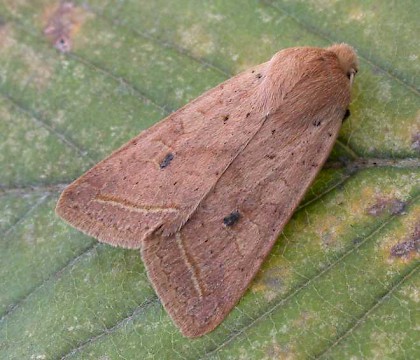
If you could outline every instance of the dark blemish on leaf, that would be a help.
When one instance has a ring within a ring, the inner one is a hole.
[[[342,120],[343,123],[351,114],[349,109],[347,109]]]
[[[246,115],[247,119],[250,115],[250,112],[249,111]]]
[[[400,243],[397,244],[392,247],[390,251],[390,255],[393,257],[406,257],[412,252],[418,252],[420,247],[420,238],[416,238],[418,239],[413,239]]]
[[[272,131],[271,129],[271,134],[274,135],[276,131],[274,128]]]
[[[167,167],[171,162],[174,158],[174,155],[172,153],[168,153],[160,164],[160,168],[162,169]]]
[[[326,249],[333,247],[336,245],[336,240],[330,232],[325,232],[327,233],[323,233],[321,237],[323,247]]]
[[[393,215],[399,215],[404,213],[406,208],[406,203],[400,200],[397,199],[391,203],[390,209],[390,213]]]
[[[321,125],[321,121],[319,120],[315,120],[311,123],[316,127],[317,127]]]
[[[256,78],[260,79],[261,77],[262,79],[262,74],[260,73],[259,72],[256,76]]]
[[[328,136],[331,137],[332,135],[332,133],[330,132],[328,132]]]
[[[273,274],[273,276],[269,276],[264,279],[264,284],[268,286],[268,287],[272,289],[275,288],[277,289],[282,287],[283,286],[283,282],[281,278],[278,277],[278,274]]]
[[[229,114],[225,115],[223,117],[223,122],[226,122],[229,118]]]
[[[375,216],[379,216],[385,213],[387,213],[391,215],[399,215],[405,213],[406,203],[398,199],[377,199],[377,202],[368,209],[367,212],[370,215]]]
[[[272,160],[273,159],[277,156],[274,154],[268,154],[264,156]]]
[[[412,253],[418,253],[420,250],[420,223],[415,227],[414,231],[408,240],[404,241],[393,246],[390,251],[390,255],[393,257],[406,258]]]
[[[54,45],[54,47],[58,50],[63,53],[70,51],[71,47],[71,43],[69,39],[64,38],[60,38]]]
[[[387,204],[387,203],[384,199],[378,201],[367,210],[367,213],[370,215],[374,216],[378,216],[384,212],[386,208]]]
[[[224,217],[223,222],[225,226],[232,226],[236,223],[237,223],[240,217],[240,215],[239,211],[235,211],[228,215],[229,216]]]
[[[62,1],[53,8],[48,8],[46,12],[45,19],[46,25],[43,32],[53,46],[58,50],[63,53],[69,52],[72,47],[72,39],[84,20],[85,12],[83,12],[81,7],[77,7],[70,1]]]
[[[357,245],[362,242],[363,239],[360,237],[355,237],[357,238],[353,239],[353,241],[352,241],[354,245]]]
[[[412,144],[411,146],[413,150],[415,150],[420,153],[420,133],[416,133],[418,134],[414,134],[412,138]]]
[[[252,70],[252,73],[255,73],[255,70]]]

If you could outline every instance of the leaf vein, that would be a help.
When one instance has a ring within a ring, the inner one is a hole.
[[[90,246],[86,248],[80,253],[75,257],[70,259],[65,265],[55,272],[50,275],[37,285],[24,296],[16,301],[9,309],[0,319],[0,325],[9,317],[14,313],[20,308],[21,308],[26,301],[51,281],[57,281],[62,275],[66,269],[70,269],[74,265],[82,258],[95,250],[101,243],[93,242]]]
[[[402,284],[416,273],[419,268],[420,264],[419,262],[412,270],[406,274],[401,278],[390,288],[386,292],[376,299],[370,308],[368,309],[352,324],[332,343],[326,347],[323,351],[314,356],[314,359],[319,359],[329,352],[348,336],[365,321],[367,317],[385,302]]]
[[[248,324],[240,329],[232,332],[219,346],[206,352],[201,358],[202,359],[206,358],[216,353],[229,344],[233,343],[241,335],[245,333],[263,319],[273,313],[278,308],[294,297],[301,291],[306,288],[316,280],[321,277],[332,269],[364,244],[370,239],[393,221],[398,215],[393,215],[377,227],[361,241],[345,252],[336,260],[312,277],[307,279],[307,280],[291,292],[286,296],[280,299],[270,308],[255,318]],[[420,195],[412,199],[413,202],[420,198]]]
[[[293,20],[300,26],[320,38],[326,40],[330,43],[342,42],[341,40],[332,38],[313,25],[311,25],[305,21],[278,4],[273,4],[273,2],[269,0],[258,0],[263,4],[271,7],[277,11],[283,13],[288,16]],[[358,57],[362,59],[366,62],[372,67],[377,68],[390,78],[394,80],[402,85],[415,94],[420,96],[420,92],[412,85],[389,70],[384,68],[372,60],[368,57],[363,55],[358,52]]]

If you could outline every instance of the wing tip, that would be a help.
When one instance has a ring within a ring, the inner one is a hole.
[[[150,238],[141,249],[141,254],[146,270],[147,276],[162,304],[172,321],[180,331],[184,337],[191,338],[197,338],[205,335],[214,330],[224,319],[230,310],[230,306],[223,306],[218,296],[185,296],[182,291],[178,293],[175,285],[177,280],[169,278],[162,278],[166,272],[162,268],[162,264],[158,265],[156,259],[150,258],[150,252],[153,252],[153,239]],[[161,234],[159,236],[165,239],[166,242],[170,240]],[[172,269],[171,274],[177,272]],[[233,304],[232,307],[237,303]]]
[[[106,243],[113,246],[117,246],[130,249],[140,249],[142,241],[135,242],[121,236],[121,233],[109,227],[106,227],[84,213],[81,208],[77,203],[77,199],[74,195],[73,188],[76,184],[72,183],[64,189],[60,196],[55,208],[55,214],[65,222],[83,233],[89,236],[96,238],[99,242]]]

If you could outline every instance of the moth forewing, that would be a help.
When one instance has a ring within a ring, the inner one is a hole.
[[[234,77],[209,91],[135,138],[73,183],[62,195],[57,207],[58,214],[76,227],[102,241],[127,247],[140,248],[149,277],[164,306],[184,335],[192,337],[202,335],[212,330],[224,319],[246,290],[275,241],[330,153],[350,101],[351,82],[357,70],[357,58],[352,48],[343,43],[326,49],[314,48],[295,48],[282,50],[269,61]]]

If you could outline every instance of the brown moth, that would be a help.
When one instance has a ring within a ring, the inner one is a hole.
[[[352,82],[358,67],[355,51],[347,44],[337,44],[325,49],[306,47],[289,48],[276,53],[270,61],[256,66],[230,79],[210,90],[150,128],[144,131],[98,164],[66,188],[57,205],[57,214],[76,228],[109,244],[140,250],[150,279],[165,308],[185,336],[194,337],[209,333],[223,320],[243,295],[280,233],[329,155],[348,110]]]

